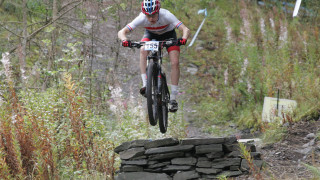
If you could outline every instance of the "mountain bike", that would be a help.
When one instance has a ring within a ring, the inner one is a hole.
[[[141,48],[143,45],[145,49],[151,52],[147,57],[147,84],[146,89],[147,107],[149,119],[149,123],[154,127],[157,123],[158,118],[159,120],[159,127],[161,133],[166,133],[168,124],[168,104],[170,100],[170,94],[169,89],[167,83],[165,72],[164,73],[161,66],[162,64],[162,49],[165,47],[169,47],[177,44],[176,40],[171,39],[163,41],[154,41],[132,42],[132,47]]]

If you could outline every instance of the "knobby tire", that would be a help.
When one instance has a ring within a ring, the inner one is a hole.
[[[146,89],[147,103],[147,107],[149,119],[149,123],[153,126],[154,126],[157,124],[158,114],[158,106],[156,93],[157,83],[155,68],[156,70],[153,60],[150,60],[147,70],[147,85]]]
[[[168,88],[166,82],[165,75],[162,75],[162,85],[161,92],[162,90],[161,96],[161,100],[160,104],[161,104],[158,108],[159,122],[159,126],[161,134],[162,133],[166,133],[168,124],[168,105],[169,97],[170,97]]]

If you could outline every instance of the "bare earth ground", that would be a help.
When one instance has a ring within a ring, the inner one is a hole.
[[[263,145],[260,143],[256,143],[257,151],[262,154],[262,158],[265,162],[265,166],[261,172],[262,179],[272,179],[277,180],[281,179],[288,180],[316,179],[320,179],[320,177],[316,177],[311,172],[305,165],[306,164],[311,165],[318,168],[320,167],[320,142],[318,142],[318,138],[320,129],[320,118],[316,121],[302,121],[294,123],[295,124],[288,125],[286,134],[282,141],[269,145]],[[188,131],[187,136],[190,137],[207,137],[211,135],[207,134],[204,134],[200,129],[196,127],[191,123],[187,130]],[[238,180],[251,179],[256,179],[251,174],[233,178]],[[188,117],[186,121],[189,121]]]
[[[318,179],[313,177],[313,175],[306,167],[303,163],[304,163],[318,167],[320,166],[320,145],[318,142],[317,133],[319,132],[320,124],[320,120],[315,121],[304,121],[298,122],[288,127],[288,132],[282,141],[271,145],[259,148],[259,151],[263,154],[263,159],[267,165],[263,174],[266,180],[267,179]]]

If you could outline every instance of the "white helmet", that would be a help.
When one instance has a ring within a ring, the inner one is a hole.
[[[160,6],[160,4],[159,0],[143,0],[142,3],[141,7],[141,11],[146,15],[152,15],[158,12],[159,12],[161,4]]]

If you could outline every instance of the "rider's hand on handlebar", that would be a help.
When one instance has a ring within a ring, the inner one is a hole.
[[[122,42],[122,46],[127,47],[132,47],[132,44],[130,40],[123,40]]]
[[[178,42],[179,47],[181,45],[186,45],[187,41],[187,39],[181,38],[179,38],[177,44]]]

